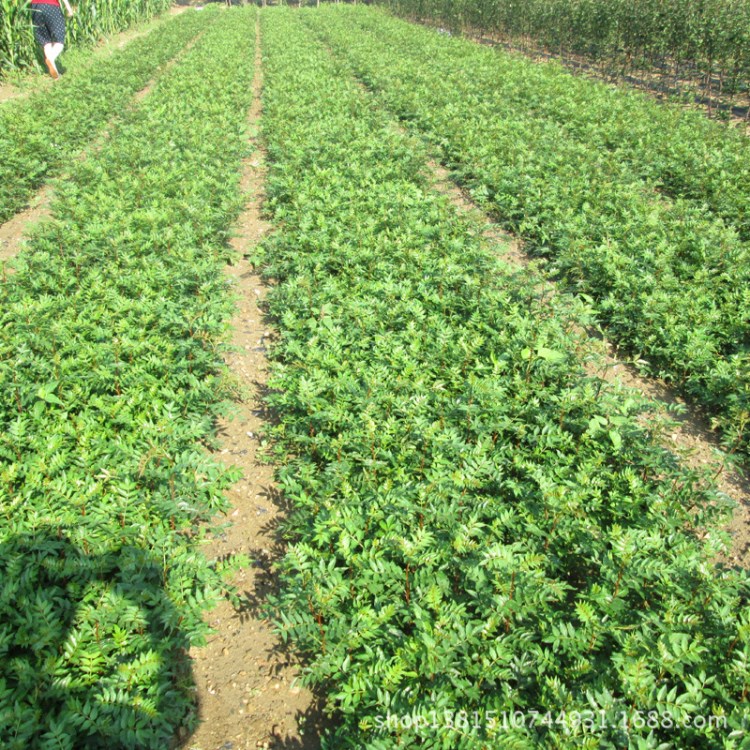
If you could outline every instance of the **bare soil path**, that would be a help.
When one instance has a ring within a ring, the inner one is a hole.
[[[220,424],[221,460],[242,469],[244,477],[228,494],[231,504],[227,529],[204,550],[211,558],[244,553],[253,561],[251,567],[240,571],[234,582],[245,604],[239,612],[226,600],[208,615],[215,632],[206,647],[191,649],[201,725],[183,745],[184,750],[248,750],[258,748],[284,748],[288,750],[316,750],[319,746],[321,714],[319,702],[311,692],[295,683],[300,671],[292,654],[287,651],[260,611],[266,597],[276,585],[272,566],[284,552],[277,536],[277,524],[285,511],[279,494],[273,487],[273,468],[258,461],[259,435],[267,422],[260,398],[267,376],[266,346],[272,334],[265,326],[260,305],[265,293],[263,283],[244,256],[269,230],[260,213],[264,176],[263,153],[258,140],[261,83],[260,26],[256,28],[254,102],[249,114],[249,129],[255,152],[244,164],[241,187],[249,202],[239,219],[233,244],[241,259],[226,270],[240,299],[232,325],[232,343],[235,349],[226,361],[244,399],[237,405],[237,415]]]
[[[11,260],[22,248],[28,234],[34,226],[51,214],[50,205],[52,190],[51,185],[44,185],[30,201],[26,209],[16,214],[4,224],[0,224],[0,262]]]

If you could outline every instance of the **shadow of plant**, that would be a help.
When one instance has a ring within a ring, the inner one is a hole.
[[[164,567],[148,550],[115,544],[105,554],[89,554],[71,541],[62,530],[44,526],[37,531],[8,537],[0,546],[0,582],[0,746],[7,749],[52,748],[63,750],[76,748],[169,747],[176,725],[193,723],[192,677],[187,655],[189,643],[163,585]]]

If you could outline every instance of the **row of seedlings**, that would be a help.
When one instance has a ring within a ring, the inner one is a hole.
[[[208,632],[201,613],[223,590],[222,563],[209,562],[199,548],[204,523],[226,504],[222,492],[233,476],[208,456],[215,418],[227,393],[222,378],[223,342],[232,304],[224,274],[229,226],[240,208],[239,167],[246,150],[245,116],[251,100],[254,11],[239,9],[221,16],[159,82],[139,110],[94,157],[73,167],[71,179],[62,186],[51,221],[40,227],[17,262],[17,273],[0,284],[0,721],[0,745],[9,750],[115,748],[162,749],[171,746],[177,728],[192,726],[197,714],[187,650]]]
[[[638,419],[644,405],[583,372],[580,330],[586,312],[563,298],[545,299],[534,276],[506,268],[480,239],[481,231],[428,185],[424,155],[313,36],[298,13],[269,8],[262,13],[264,48],[264,129],[269,161],[267,208],[277,226],[259,258],[273,284],[267,303],[279,330],[268,402],[280,416],[274,432],[279,481],[293,509],[285,529],[290,546],[280,566],[283,588],[273,604],[280,632],[307,657],[306,679],[324,688],[338,721],[322,741],[328,748],[505,748],[738,747],[746,741],[746,698],[750,685],[750,590],[747,574],[712,564],[725,540],[716,529],[726,504],[696,472],[678,464]]]
[[[740,217],[736,226],[717,215],[699,199],[667,196],[659,192],[659,184],[621,158],[617,149],[599,149],[573,135],[556,118],[544,115],[564,93],[564,80],[575,89],[582,82],[568,75],[562,80],[556,70],[506,58],[464,40],[452,40],[369,9],[333,10],[306,18],[352,64],[358,76],[377,91],[386,105],[430,141],[461,183],[503,225],[524,238],[528,250],[550,258],[550,273],[564,277],[575,291],[592,295],[611,339],[654,375],[667,379],[712,413],[723,430],[727,446],[746,455],[750,444],[750,355],[746,347],[750,336],[750,243],[739,235],[747,219]],[[558,79],[558,93],[546,101],[507,93],[517,87],[526,91],[523,78],[544,76],[544,70]],[[609,136],[616,143],[621,123],[612,126]]]

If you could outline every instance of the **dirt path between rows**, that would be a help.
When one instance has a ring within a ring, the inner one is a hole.
[[[41,221],[51,215],[50,203],[53,190],[50,185],[44,185],[29,202],[28,207],[15,215],[5,223],[0,225],[0,262],[7,262],[16,256],[26,242],[28,233]],[[8,267],[7,272],[12,273],[12,268]]]
[[[226,270],[240,299],[232,325],[232,344],[236,349],[226,361],[243,397],[233,419],[220,423],[221,450],[218,457],[227,464],[243,469],[243,479],[227,494],[231,503],[226,530],[204,550],[210,558],[245,553],[253,563],[237,575],[234,582],[245,605],[238,611],[226,600],[210,613],[209,622],[215,630],[206,647],[191,649],[201,725],[183,746],[184,750],[248,750],[259,748],[318,750],[322,716],[320,703],[311,692],[296,683],[300,668],[262,615],[261,606],[276,584],[272,566],[284,552],[277,536],[277,525],[284,513],[283,503],[273,484],[273,468],[258,461],[259,434],[268,423],[260,398],[267,376],[266,347],[272,334],[265,326],[260,305],[265,293],[263,283],[243,255],[259,242],[269,227],[260,214],[265,173],[263,152],[259,140],[260,95],[262,82],[259,26],[256,25],[254,100],[249,116],[250,137],[255,150],[243,166],[241,187],[249,202],[239,219],[233,246],[242,259]]]

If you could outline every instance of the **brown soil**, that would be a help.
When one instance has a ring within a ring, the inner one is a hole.
[[[615,346],[591,331],[592,347],[596,356],[586,364],[588,372],[616,385],[635,390],[661,405],[656,418],[671,419],[674,423],[662,434],[665,447],[679,455],[687,466],[698,469],[708,469],[715,475],[718,489],[737,503],[731,522],[727,528],[732,537],[732,547],[726,562],[750,569],[750,481],[728,463],[716,433],[711,429],[710,420],[696,407],[687,403],[665,382],[641,375],[635,366],[619,358]],[[519,240],[506,232],[493,221],[451,180],[449,171],[432,159],[427,166],[435,188],[447,196],[460,211],[470,214],[483,228],[484,235],[508,263],[528,267],[532,262]],[[554,285],[550,282],[543,282],[545,288],[554,293]]]
[[[17,214],[5,223],[0,225],[0,261],[9,261],[18,253],[25,243],[26,237],[32,228],[51,214],[50,205],[52,190],[50,186],[44,186],[31,200],[28,208]]]
[[[257,748],[318,749],[321,718],[320,701],[308,690],[296,684],[301,669],[260,611],[267,595],[277,587],[273,567],[283,553],[283,546],[278,539],[277,526],[284,512],[283,502],[273,483],[273,468],[259,461],[259,435],[267,425],[267,416],[259,399],[267,378],[266,346],[273,335],[265,326],[259,305],[265,294],[263,283],[243,255],[262,238],[268,227],[259,214],[264,178],[263,155],[258,142],[261,79],[260,32],[256,28],[255,99],[249,115],[251,139],[256,149],[244,165],[241,186],[249,201],[239,220],[233,246],[242,259],[226,270],[240,299],[232,325],[232,343],[236,350],[226,359],[232,376],[244,396],[233,419],[220,423],[221,450],[217,457],[229,465],[242,468],[244,478],[227,494],[231,503],[226,530],[205,549],[211,558],[244,553],[252,559],[252,567],[241,570],[234,581],[244,603],[240,611],[224,601],[210,614],[209,622],[216,631],[205,647],[191,649],[201,725],[183,746],[184,750],[246,750]]]
[[[0,103],[10,99],[16,98],[24,93],[18,86],[8,82],[0,82]]]
[[[750,568],[750,480],[729,463],[726,454],[722,449],[718,435],[711,427],[710,419],[695,406],[686,402],[670,385],[660,380],[641,376],[635,366],[618,358],[616,349],[609,341],[601,340],[601,361],[595,373],[604,379],[638,391],[662,405],[661,415],[670,418],[674,424],[664,433],[663,438],[666,447],[681,457],[687,465],[698,470],[708,469],[714,477],[719,490],[738,504],[726,529],[732,537],[732,545],[728,555],[723,561],[729,564]]]

